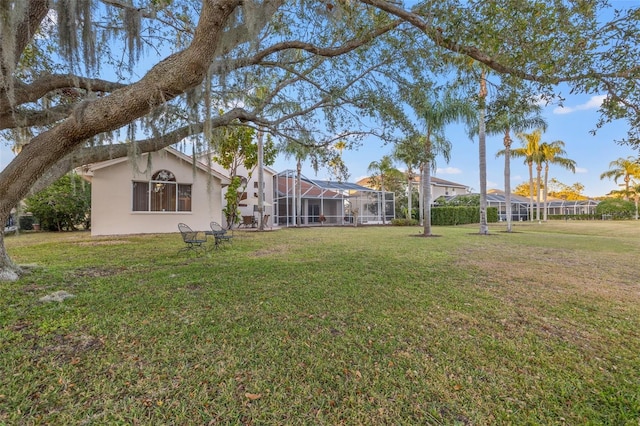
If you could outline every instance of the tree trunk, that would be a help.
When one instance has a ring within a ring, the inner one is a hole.
[[[541,174],[542,166],[538,165],[536,168],[537,175],[536,176],[537,188],[536,193],[537,191],[536,198],[536,205],[537,219],[540,224],[541,222],[540,212],[541,212],[540,206],[541,178]]]
[[[427,160],[423,169],[422,184],[422,190],[424,198],[423,204],[424,206],[423,231],[423,236],[432,236],[431,213],[432,196],[431,191],[431,162]]]
[[[530,199],[529,208],[529,212],[530,216],[529,221],[533,221],[534,219],[534,196],[533,165],[532,160],[528,162],[529,175]]]
[[[171,55],[154,66],[141,80],[126,87],[116,90],[107,96],[79,104],[69,117],[51,129],[36,136],[25,146],[21,152],[0,174],[0,221],[6,222],[12,209],[25,197],[36,181],[61,159],[73,152],[88,139],[101,133],[118,129],[201,83],[216,53],[221,36],[229,17],[240,4],[240,0],[204,1],[200,17],[191,45],[184,50]],[[4,238],[0,242],[0,276],[11,275],[14,270],[4,247]]]
[[[301,193],[302,195],[301,186],[301,160],[299,159],[297,160],[296,187],[296,204],[295,208],[297,213],[296,220],[296,224],[299,228],[302,224],[302,204]]]
[[[547,202],[548,188],[548,176],[549,166],[548,163],[545,167],[544,183],[544,187],[543,208],[543,221],[546,222],[548,218],[548,206]]]
[[[259,222],[258,231],[264,231],[264,225],[263,221],[264,217],[264,187],[265,189],[264,180],[264,164],[263,137],[264,135],[262,131],[259,131],[257,136],[258,152],[258,202]]]
[[[480,84],[479,99],[480,103],[479,114],[479,162],[480,194],[480,226],[479,233],[486,236],[489,232],[487,221],[487,193],[486,170],[486,143],[485,120],[486,109],[485,104],[485,99],[487,95],[487,91],[484,71],[483,69]]]
[[[382,196],[381,204],[382,224],[385,225],[386,207],[384,183],[383,177],[381,177],[381,198]]]
[[[509,128],[506,128],[504,139],[505,153],[504,178],[505,201],[506,205],[505,207],[507,226],[506,232],[512,232],[512,212],[511,197],[510,174],[510,155],[511,139],[509,133]]]
[[[4,220],[2,229],[0,229],[0,282],[5,281],[13,281],[17,280],[22,272],[21,268],[12,262],[6,251],[4,240],[4,225],[5,221]]]
[[[421,181],[422,181],[422,191],[424,200],[423,203],[424,208],[423,229],[423,236],[432,236],[431,215],[432,194],[431,191],[431,155],[430,130],[428,127],[425,142],[424,150],[425,156],[425,161],[423,165]]]
[[[412,180],[413,174],[410,169],[409,171],[408,169],[408,186],[407,184],[408,191],[407,196],[408,204],[407,219],[410,221],[412,218]]]
[[[418,186],[419,208],[419,222],[420,226],[424,226],[424,187],[423,189],[424,179],[423,173],[424,167],[424,162],[420,166],[420,183]]]

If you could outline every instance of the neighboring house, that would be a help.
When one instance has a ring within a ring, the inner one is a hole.
[[[356,221],[360,224],[371,224],[382,223],[382,192],[352,183],[321,180],[311,180],[301,175],[300,191],[301,205],[301,225],[322,224],[350,224]],[[274,219],[277,224],[285,226],[295,226],[297,222],[296,209],[297,201],[296,172],[292,170],[287,170],[275,175],[276,186]],[[394,193],[386,192],[385,196],[386,200],[385,207],[387,221],[393,219],[394,205]]]
[[[184,222],[195,230],[207,230],[211,221],[222,222],[222,188],[229,184],[229,179],[221,173],[198,161],[194,163],[192,158],[172,148],[166,148],[158,152],[143,154],[136,159],[120,158],[83,166],[81,174],[92,183],[92,197],[91,230],[92,235],[106,235],[178,232],[177,223]]]
[[[439,196],[449,196],[470,194],[469,187],[461,184],[445,180],[435,177],[431,177],[431,186],[432,204]],[[367,187],[372,187],[370,180],[370,177],[366,177],[359,180],[357,184]],[[421,177],[417,176],[412,179],[412,188],[419,192],[420,178]]]
[[[248,170],[243,166],[239,166],[236,173],[242,180],[241,190],[243,190],[238,207],[242,216],[254,216],[257,222],[258,216],[257,208],[258,208],[258,171],[257,166],[252,170]],[[273,196],[274,192],[273,185],[274,178],[276,171],[268,167],[263,167],[263,182],[264,186],[263,195],[264,206],[263,215],[273,215]],[[220,174],[224,175],[230,182],[229,171],[217,163],[211,162],[210,167]],[[224,198],[227,188],[225,187],[222,192],[224,208]],[[201,156],[201,161],[206,164],[207,158]],[[226,222],[223,216],[224,225],[222,226],[226,226]],[[272,225],[270,223],[265,225]]]
[[[446,196],[461,195],[470,194],[469,187],[464,185],[442,179],[435,177],[431,177],[431,181],[432,199],[434,200],[441,196]],[[417,183],[419,184],[420,179],[417,177]]]

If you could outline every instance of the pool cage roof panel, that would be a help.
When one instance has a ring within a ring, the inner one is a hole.
[[[302,183],[304,196],[307,197],[348,197],[352,196],[354,192],[369,193],[378,193],[379,191],[353,183],[324,180],[313,180],[302,175],[300,176]],[[296,172],[292,170],[286,170],[277,174],[277,179],[289,179],[294,180],[296,176]],[[284,190],[279,188],[279,193],[284,194]],[[313,188],[317,188],[314,192]],[[318,188],[321,192],[317,192]]]
[[[314,180],[306,179],[311,183],[321,188],[326,189],[337,191],[350,191],[373,192],[379,192],[379,191],[359,185],[354,183],[333,181],[321,180]]]
[[[546,204],[550,208],[556,207],[567,208],[585,206],[590,207],[598,205],[599,201],[591,199],[583,200],[565,200],[553,198],[554,199],[548,199]],[[487,203],[505,203],[505,197],[504,193],[487,193]],[[528,204],[530,199],[515,194],[511,194],[511,204]],[[456,195],[445,197],[448,202],[458,197],[466,197],[470,195],[480,195],[478,194],[463,194],[459,195]],[[536,201],[535,198],[533,204],[536,205]],[[541,200],[541,205],[543,204],[543,200]]]
[[[568,207],[587,206],[591,207],[592,206],[597,206],[599,203],[599,201],[591,199],[583,200],[562,200],[555,199],[551,200],[547,200],[547,205],[550,207]]]

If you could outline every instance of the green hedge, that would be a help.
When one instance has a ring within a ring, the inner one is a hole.
[[[431,210],[431,221],[432,225],[441,226],[460,225],[464,224],[479,223],[480,219],[479,214],[480,214],[478,206],[456,206],[454,207],[433,207]],[[487,223],[493,223],[498,222],[498,211],[496,207],[487,207]]]
[[[395,226],[417,226],[419,223],[419,221],[415,219],[408,219],[404,218],[402,219],[392,219],[391,224]]]
[[[569,215],[561,214],[559,215],[548,215],[548,219],[551,220],[591,220],[602,219],[602,216],[600,216],[593,214],[580,214],[572,215],[574,214]]]

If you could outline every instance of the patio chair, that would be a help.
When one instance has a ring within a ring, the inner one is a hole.
[[[203,244],[207,243],[206,235],[202,238],[198,238],[198,232],[193,230],[187,225],[183,223],[179,223],[178,228],[181,234],[183,240],[186,245],[178,252],[197,253],[199,249],[204,251],[205,247]]]
[[[214,221],[213,220],[210,224],[211,231],[207,231],[207,234],[214,236],[214,248],[218,248],[222,242],[226,242],[231,243],[233,238],[233,234],[228,232],[221,225]]]
[[[255,223],[255,219],[253,215],[244,215],[246,216],[242,216],[242,222],[240,225],[240,226],[249,227],[254,227]]]
[[[268,225],[269,222],[270,214],[267,214],[263,216],[263,229],[269,226],[270,229],[273,229],[271,228],[273,227]]]

